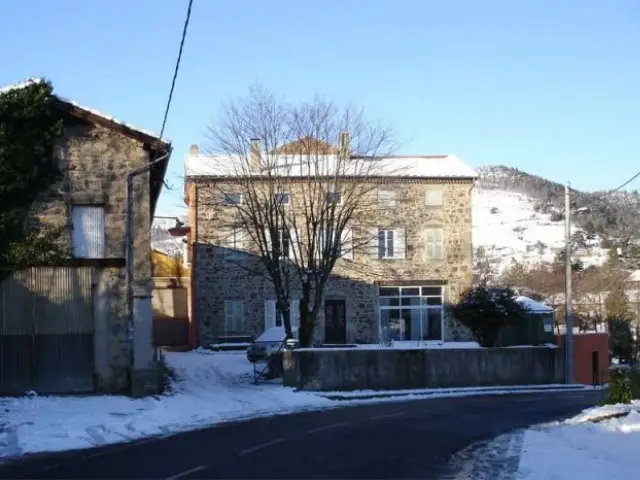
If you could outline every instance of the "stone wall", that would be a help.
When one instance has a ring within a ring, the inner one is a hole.
[[[363,390],[393,390],[406,389],[551,384],[564,383],[564,364],[561,350],[547,347],[523,347],[519,348],[421,349],[303,349],[284,352],[284,384],[301,390],[320,391]]]
[[[125,179],[128,172],[149,162],[149,153],[141,142],[106,128],[69,118],[65,122],[64,136],[60,139],[57,149],[63,179],[37,198],[27,220],[30,225],[68,226],[67,234],[61,240],[70,250],[72,235],[71,208],[74,204],[104,205],[105,211],[106,258],[125,260]],[[129,371],[131,355],[131,343],[128,338],[125,273],[124,268],[109,268],[96,273],[96,286],[102,293],[96,299],[96,365],[99,389],[103,391],[123,391],[129,383]],[[149,174],[145,173],[134,179],[134,211],[133,215],[134,233],[134,281],[151,284],[151,266],[150,227],[151,223]]]
[[[338,259],[325,293],[325,299],[336,298],[346,299],[347,315],[347,341],[367,343],[377,341],[377,284],[414,281],[444,284],[445,302],[454,301],[461,292],[471,284],[472,255],[471,232],[471,180],[433,180],[385,179],[383,183],[371,186],[369,196],[361,202],[364,206],[353,215],[351,225],[355,247],[352,259]],[[210,343],[220,334],[224,324],[224,300],[244,300],[250,334],[260,334],[264,328],[264,299],[274,299],[271,287],[256,258],[247,257],[241,261],[225,259],[225,249],[219,247],[222,243],[219,229],[239,224],[235,208],[221,206],[221,193],[237,191],[237,185],[208,180],[194,182],[187,188],[190,217],[194,218],[192,239],[193,245],[193,315],[198,328],[199,345]],[[366,239],[375,227],[406,228],[406,255],[404,259],[380,260],[374,255]],[[438,261],[426,257],[424,230],[430,227],[442,228],[444,235],[444,255]],[[471,338],[468,330],[451,318],[445,318],[444,333],[445,340],[465,340]],[[395,191],[396,205],[392,207],[380,206],[376,202],[378,188]],[[440,190],[443,196],[443,205],[434,207],[425,205],[425,195],[428,190]],[[321,308],[314,336],[316,341],[323,342],[324,322],[323,313]],[[296,187],[293,181],[288,187],[292,196],[292,208],[295,208]],[[297,290],[296,279],[292,279],[295,299]],[[255,252],[255,246],[248,244],[244,249]]]

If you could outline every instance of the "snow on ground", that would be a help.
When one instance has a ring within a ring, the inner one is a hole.
[[[123,396],[88,396],[84,397],[32,396],[13,398],[0,398],[0,459],[36,452],[78,449],[139,439],[151,436],[161,436],[213,425],[227,421],[308,410],[332,408],[348,405],[404,401],[425,398],[514,393],[514,389],[486,388],[450,389],[433,389],[393,392],[383,392],[388,395],[383,398],[372,398],[372,392],[379,396],[381,392],[363,391],[347,394],[343,392],[325,392],[321,393],[299,392],[282,386],[281,382],[254,384],[252,365],[247,361],[245,352],[213,352],[206,350],[179,353],[166,352],[166,360],[177,376],[170,393],[138,400]],[[516,393],[535,392],[539,386],[517,388]],[[567,389],[560,384],[556,390]],[[332,394],[342,398],[331,399]]]
[[[336,402],[305,392],[297,392],[277,384],[253,384],[252,366],[247,360],[244,352],[202,354],[198,352],[166,353],[167,360],[179,378],[172,393],[150,398],[134,399],[122,396],[99,396],[77,397],[40,396],[0,399],[0,458],[41,451],[56,451],[88,447],[137,439],[149,436],[173,433],[235,419],[328,407]]]
[[[564,249],[564,221],[552,221],[551,216],[534,210],[535,201],[523,194],[502,189],[484,188],[480,185],[473,189],[472,204],[474,261],[476,265],[484,261],[488,262],[497,274],[511,266],[513,260],[524,263],[537,263],[543,261],[552,261],[559,252]],[[579,256],[585,266],[602,264],[607,258],[606,250],[599,248],[596,239],[586,255]],[[482,247],[485,253],[484,259],[478,256],[478,247]],[[571,231],[575,232],[580,229],[574,224]]]
[[[556,422],[531,429],[526,431],[522,440],[522,450],[517,478],[531,480],[545,480],[579,478],[583,480],[600,480],[604,478],[611,480],[637,478],[640,467],[640,402],[630,405],[617,405],[592,408],[573,418],[561,423]],[[610,415],[627,415],[610,419]]]

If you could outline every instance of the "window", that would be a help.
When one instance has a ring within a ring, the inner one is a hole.
[[[265,234],[267,242],[267,247],[270,253],[274,254],[274,257],[281,258],[288,258],[291,254],[291,233],[287,230],[277,230],[275,237],[275,245],[272,246],[271,241],[271,232],[266,229]]]
[[[396,194],[394,191],[386,190],[378,190],[378,202],[379,204],[387,207],[391,207],[396,205]]]
[[[105,258],[105,214],[103,206],[85,205],[74,205],[72,208],[72,237],[73,255],[77,258],[89,258],[94,259]]]
[[[223,203],[230,206],[233,205],[239,205],[243,203],[243,195],[240,193],[226,193],[224,194],[223,195]]]
[[[184,241],[183,244],[183,265],[188,268],[191,264],[191,249],[189,244],[188,241]]]
[[[326,203],[329,204],[336,205],[340,205],[342,202],[342,196],[340,192],[334,192],[336,191],[332,192],[327,192],[326,197]]]
[[[427,228],[426,231],[425,237],[426,257],[429,259],[444,259],[444,247],[443,228]]]
[[[265,300],[265,330],[274,327],[284,327],[282,312],[278,312],[276,300]],[[298,328],[300,323],[299,304],[299,299],[290,300],[290,319],[292,328]]]
[[[410,341],[442,341],[443,323],[443,286],[411,286],[409,287],[380,287],[378,291],[379,303],[380,334],[383,340]]]
[[[281,205],[290,205],[291,199],[291,195],[288,193],[279,193],[275,195],[276,203],[280,204]]]
[[[405,252],[406,248],[405,241],[405,233],[404,229],[377,229],[374,240],[376,249],[375,256],[380,259],[401,259],[405,258]]]
[[[427,190],[425,194],[425,204],[428,206],[443,206],[443,192],[440,190]]]
[[[353,250],[352,229],[345,227],[341,234],[341,241],[340,241],[338,257],[352,259],[353,257]],[[322,230],[318,233],[317,248],[317,252],[318,258],[324,254],[326,247],[331,253],[332,247],[329,242],[333,242],[336,235],[333,231]]]
[[[246,330],[246,326],[244,314],[243,301],[239,300],[227,300],[225,303],[225,331],[228,333],[244,333]]]
[[[225,257],[235,257],[242,256],[242,251],[244,248],[245,231],[239,228],[222,229],[222,245],[225,249]]]

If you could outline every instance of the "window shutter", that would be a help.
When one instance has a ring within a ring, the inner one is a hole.
[[[103,206],[77,205],[72,207],[72,217],[73,235],[72,239],[74,256],[78,258],[105,258],[105,214]]]
[[[379,228],[374,228],[370,230],[371,241],[370,239],[370,256],[373,258],[379,258]]]
[[[347,259],[353,259],[353,246],[352,229],[345,228],[342,232],[341,249],[341,257]]]
[[[265,317],[265,330],[276,326],[276,300],[266,300],[264,305]]]
[[[236,331],[240,332],[244,332],[245,330],[244,304],[243,302],[239,301],[235,303],[236,311],[234,312],[236,321]]]
[[[299,302],[300,301],[296,299],[290,301],[290,313],[291,325],[292,329],[294,328],[298,328],[300,323]]]
[[[436,259],[442,259],[444,254],[443,237],[443,232],[442,228],[430,228],[426,230],[425,239],[426,254],[427,258]]]
[[[264,231],[266,242],[265,246],[267,255],[270,257],[274,256],[273,255],[273,245],[271,237],[269,228],[265,228]]]
[[[394,258],[403,259],[406,257],[406,240],[405,229],[394,229]]]
[[[230,331],[228,332],[233,331],[234,327],[234,321],[233,302],[231,301],[225,301],[225,330]]]

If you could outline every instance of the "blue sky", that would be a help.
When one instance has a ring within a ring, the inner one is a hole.
[[[391,124],[407,142],[400,153],[457,153],[470,165],[505,164],[561,182],[569,180],[579,189],[604,189],[618,186],[640,168],[640,2],[633,0],[494,1],[354,0],[195,0],[179,78],[166,132],[175,146],[167,180],[174,190],[163,191],[158,214],[178,213],[182,208],[183,158],[192,142],[206,147],[205,130],[224,100],[244,94],[251,85],[260,84],[294,100],[320,93],[339,102],[350,101],[364,107],[371,117]],[[15,83],[27,77],[44,76],[52,80],[57,93],[146,129],[159,132],[187,4],[187,0],[108,0],[3,0],[0,6],[0,85]],[[640,180],[628,187],[640,188]]]

